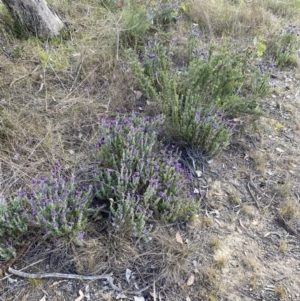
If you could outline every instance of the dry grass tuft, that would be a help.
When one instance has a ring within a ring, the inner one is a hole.
[[[196,250],[194,246],[189,244],[181,244],[176,241],[174,233],[166,228],[159,228],[153,237],[153,241],[156,248],[152,251],[157,254],[154,256],[152,262],[155,262],[155,269],[159,269],[157,275],[160,275],[160,279],[165,281],[169,283],[174,283],[186,278],[185,276],[190,272],[190,268],[189,263],[191,262],[191,258],[195,255]]]
[[[299,218],[300,214],[299,210],[299,206],[297,202],[292,199],[287,199],[289,200],[284,201],[280,207],[278,211],[278,215],[283,218],[287,221],[292,221]]]
[[[287,295],[286,289],[282,286],[276,286],[275,288],[275,292],[279,299],[285,299]]]
[[[215,264],[218,269],[221,269],[225,267],[227,263],[227,261],[226,257],[222,256],[217,256],[215,259]]]
[[[285,253],[287,249],[287,244],[285,240],[280,240],[279,243],[278,248],[280,252]]]
[[[14,37],[11,31],[5,31],[9,38],[5,42],[5,52],[0,53],[1,67],[0,81],[2,93],[0,103],[0,139],[1,143],[0,156],[2,173],[5,174],[0,192],[5,195],[9,195],[20,187],[29,186],[32,178],[49,172],[55,163],[59,163],[68,168],[82,168],[85,162],[90,160],[98,129],[97,124],[100,117],[123,106],[131,92],[127,93],[130,76],[127,66],[115,66],[115,41],[114,21],[111,16],[97,1],[87,1],[83,0],[70,5],[68,1],[58,1],[54,0],[49,2],[67,22],[71,36],[66,39],[55,39],[48,41],[40,41],[35,38],[19,40]],[[13,25],[6,23],[8,27]]]
[[[291,189],[291,183],[287,180],[289,179],[284,179],[286,180],[282,183],[279,183],[274,187],[276,191],[281,197],[288,198],[291,194],[292,190]]]
[[[258,214],[256,208],[253,206],[245,204],[243,204],[241,210],[241,212],[250,218],[254,218]]]
[[[259,268],[259,264],[257,260],[254,256],[252,256],[248,255],[250,256],[245,256],[243,260],[244,263],[247,268],[253,270],[257,270]]]
[[[247,39],[253,35],[260,35],[271,28],[275,31],[280,27],[280,20],[275,14],[288,14],[288,9],[283,10],[278,9],[276,12],[275,6],[275,1],[262,1],[258,0],[250,1],[237,0],[235,1],[225,0],[219,1],[215,0],[211,1],[195,0],[188,0],[186,3],[189,13],[193,21],[198,23],[203,30],[211,36],[238,36],[243,39]],[[274,10],[269,9],[271,3],[273,4]],[[282,9],[285,7],[281,6]]]
[[[232,192],[234,193],[229,194],[228,199],[229,202],[234,205],[240,205],[242,201],[240,195],[236,192]]]
[[[213,236],[210,242],[210,246],[212,251],[214,252],[220,248],[221,241],[220,238],[215,236],[214,238]]]
[[[91,225],[88,232],[88,236],[84,241],[83,245],[73,249],[74,255],[74,260],[76,268],[76,272],[80,274],[86,273],[95,274],[103,273],[104,271],[114,269],[118,274],[118,271],[122,272],[130,266],[130,262],[134,261],[139,255],[138,249],[134,247],[132,239],[123,235],[114,234],[111,228],[107,225],[108,221],[103,221],[108,229],[100,232],[96,225]]]
[[[258,277],[257,274],[253,274],[250,278],[250,286],[253,290],[257,285],[258,281]]]
[[[266,163],[268,162],[268,156],[267,154],[262,152],[258,150],[259,151],[252,151],[251,153],[251,157],[253,160],[255,165],[255,169],[260,172],[263,173],[265,170]]]

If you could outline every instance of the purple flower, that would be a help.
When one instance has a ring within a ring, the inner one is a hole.
[[[154,60],[156,57],[156,55],[154,54],[147,54],[147,57],[152,60]]]
[[[77,234],[77,239],[78,241],[82,241],[84,237],[84,232],[81,232]]]
[[[192,26],[191,30],[191,34],[195,37],[200,37],[200,32],[198,24],[194,23]]]
[[[178,39],[176,38],[172,38],[171,43],[172,45],[177,46],[178,44]]]
[[[105,145],[105,137],[103,137],[97,142],[96,147],[96,148],[100,148],[104,143]]]

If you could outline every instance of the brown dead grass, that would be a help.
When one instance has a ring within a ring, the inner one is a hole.
[[[250,38],[253,35],[263,35],[267,32],[275,32],[280,26],[280,21],[274,14],[275,12],[282,15],[287,14],[293,15],[293,11],[287,6],[282,6],[276,11],[275,7],[275,1],[259,1],[261,0],[247,1],[239,0],[235,1],[225,0],[219,1],[187,0],[187,6],[188,10],[193,20],[198,23],[203,30],[213,36],[225,36],[232,35],[244,39]],[[269,9],[273,5],[274,10]]]

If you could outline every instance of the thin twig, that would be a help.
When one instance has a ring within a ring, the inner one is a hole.
[[[99,64],[80,82],[80,84],[66,95],[63,100],[65,100],[77,90],[84,84],[82,83],[85,83],[88,78],[99,68],[100,65],[101,67],[101,64]]]
[[[271,199],[268,205],[263,208],[264,209],[266,209],[270,206],[274,199],[277,194],[276,192],[273,197]]]
[[[155,280],[153,283],[153,301],[156,301],[156,291]]]
[[[248,182],[247,185],[249,192],[256,204],[258,208],[259,210],[260,208],[260,206],[258,201],[252,192],[250,188],[250,182]]]
[[[16,82],[23,79],[28,76],[32,74],[36,71],[37,71],[38,67],[39,69],[39,64],[34,70],[23,76],[12,81],[9,87],[10,87],[11,89],[15,82]]]
[[[71,87],[69,90],[69,92],[71,92],[75,86],[77,82],[80,72],[82,68],[83,62],[85,58],[85,56],[83,55],[80,62],[79,66],[78,66],[75,78]]]

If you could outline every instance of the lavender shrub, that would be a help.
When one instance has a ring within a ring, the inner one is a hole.
[[[95,176],[97,196],[102,199],[109,199],[111,203],[111,210],[113,214],[113,222],[116,228],[131,227],[133,233],[139,236],[144,236],[146,230],[145,225],[146,221],[153,218],[168,221],[175,220],[179,218],[187,219],[196,211],[195,199],[186,195],[187,181],[185,173],[178,162],[179,158],[170,151],[166,150],[157,151],[158,145],[157,139],[158,129],[163,124],[164,120],[161,116],[154,118],[146,118],[133,115],[132,117],[118,117],[112,120],[108,119],[102,120],[101,127],[105,132],[98,145],[97,155],[99,162]]]
[[[33,192],[29,195],[24,196],[24,200],[29,208],[28,215],[28,219],[33,225],[37,226],[45,232],[55,237],[71,237],[77,243],[81,243],[85,226],[86,226],[89,209],[92,200],[91,193],[91,187],[80,187],[76,184],[74,174],[69,178],[63,176],[61,168],[58,166],[56,170],[52,172],[50,177],[43,177],[33,180]]]
[[[0,258],[2,257],[8,259],[16,256],[16,248],[22,246],[23,242],[21,238],[22,234],[27,232],[28,228],[28,222],[24,213],[25,209],[24,208],[23,194],[17,193],[15,197],[10,198],[8,202],[4,201],[4,198],[0,203]]]

